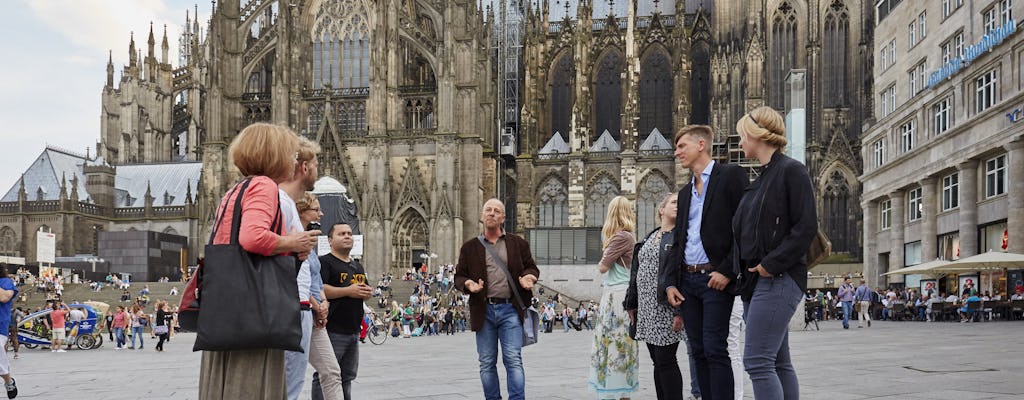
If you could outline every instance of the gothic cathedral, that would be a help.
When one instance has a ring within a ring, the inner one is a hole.
[[[753,167],[740,150],[732,124],[750,109],[766,104],[787,113],[790,71],[802,71],[806,100],[806,160],[818,192],[820,224],[833,240],[834,252],[860,258],[859,137],[861,123],[871,117],[872,4],[848,0],[530,0],[238,0],[217,1],[204,33],[198,22],[189,21],[181,38],[179,68],[151,60],[133,61],[124,73],[152,77],[137,90],[158,93],[115,104],[107,100],[99,155],[112,163],[203,161],[197,199],[200,221],[209,221],[215,203],[238,177],[225,154],[232,137],[250,122],[265,121],[286,125],[322,144],[321,175],[340,180],[356,203],[365,245],[363,260],[369,274],[405,269],[422,262],[421,255],[437,254],[436,262],[454,263],[460,244],[477,233],[480,208],[486,197],[505,199],[510,228],[531,238],[539,264],[581,263],[593,258],[594,233],[600,228],[608,201],[619,193],[636,200],[640,235],[655,227],[657,201],[690,179],[673,158],[673,133],[687,123],[709,124],[715,129],[714,158]],[[503,50],[508,9],[519,13],[517,63],[510,66]],[[507,76],[517,76],[515,98],[508,98]],[[511,116],[502,109],[512,103]]]

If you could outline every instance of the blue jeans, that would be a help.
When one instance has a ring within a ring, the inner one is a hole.
[[[853,311],[853,301],[842,301],[841,303],[843,311],[843,324],[844,328],[849,328],[849,318]]]
[[[697,374],[698,385],[703,399],[719,400],[717,399],[732,400],[734,396],[734,386],[731,362],[727,348],[727,339],[729,334],[731,314],[735,295],[707,287],[710,274],[683,272],[681,292],[684,298],[682,313],[686,334]]]
[[[125,334],[125,328],[114,328],[114,334],[116,338],[116,347],[123,348],[126,343]]]
[[[312,332],[312,323],[313,325],[312,311],[308,310],[300,311],[301,319],[302,336],[300,344],[303,350],[302,352],[289,351],[285,351],[285,367],[287,398],[290,400],[297,400],[302,392],[304,380],[307,370],[307,366],[309,359],[310,340]]]
[[[688,338],[684,338],[683,343],[685,344],[687,355],[689,368],[690,382],[690,393],[695,398],[701,398],[701,391],[699,385],[696,368],[696,363]]]
[[[130,348],[135,346],[135,339],[138,338],[139,340],[139,347],[140,349],[144,347],[144,343],[142,335],[143,329],[140,325],[139,327],[132,327],[132,333],[131,344]]]
[[[791,361],[788,343],[788,325],[802,296],[800,288],[786,272],[779,276],[759,278],[750,302],[745,302],[744,317],[747,324],[744,358],[744,365],[752,382],[754,398],[761,400],[799,400],[799,385],[796,373]]]
[[[525,398],[525,376],[521,358],[522,336],[522,328],[518,313],[513,305],[507,304],[488,304],[482,329],[476,332],[476,341],[479,363],[479,371],[485,399],[490,400],[501,400],[500,383],[496,367],[499,340],[501,345],[501,354],[503,363],[507,373],[508,400],[521,400]]]

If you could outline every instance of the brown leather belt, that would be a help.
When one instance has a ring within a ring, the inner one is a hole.
[[[700,273],[705,274],[710,272],[713,270],[713,266],[709,263],[702,263],[704,264],[688,265],[684,266],[685,271],[691,273]]]

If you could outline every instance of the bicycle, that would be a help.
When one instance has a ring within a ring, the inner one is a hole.
[[[388,334],[385,323],[381,320],[379,316],[374,315],[368,328],[367,332],[367,336],[371,343],[378,345],[383,344],[387,340]]]

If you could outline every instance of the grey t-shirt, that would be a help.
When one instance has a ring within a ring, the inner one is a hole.
[[[501,266],[495,263],[489,252],[485,250],[485,254],[487,270],[487,297],[500,298],[511,298],[512,296],[507,277]],[[504,237],[499,237],[497,241],[493,246],[495,251],[507,267],[507,262],[508,258],[506,244]]]

